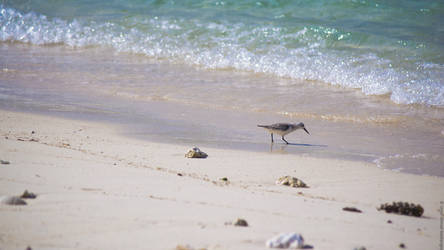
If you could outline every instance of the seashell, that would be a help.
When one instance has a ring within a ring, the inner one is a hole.
[[[282,176],[284,177],[280,177],[276,182],[276,184],[285,185],[293,187],[299,187],[303,188],[308,187],[303,181],[294,177],[288,176]]]
[[[304,246],[304,240],[301,234],[293,233],[283,233],[281,234],[276,236],[266,241],[266,246],[270,247],[271,248],[303,248]]]
[[[248,227],[248,224],[246,220],[238,218],[234,223],[235,227],[236,226]]]
[[[0,203],[8,205],[27,205],[27,204],[24,200],[19,197],[15,196],[6,196],[1,199]]]
[[[204,152],[199,149],[200,148],[194,147],[193,149],[189,150],[189,151],[186,155],[185,153],[185,157],[190,158],[207,158],[208,155]]]
[[[381,204],[379,208],[376,209],[380,210],[384,210],[388,213],[394,213],[404,215],[420,217],[423,213],[424,211],[423,207],[419,204],[410,203],[406,202],[392,202],[391,204],[389,203]]]

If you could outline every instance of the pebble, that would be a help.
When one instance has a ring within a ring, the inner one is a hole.
[[[238,218],[234,223],[235,227],[236,226],[248,227],[248,224],[246,220]]]
[[[9,161],[1,160],[0,159],[0,164],[2,164],[7,165],[11,163]]]
[[[6,196],[1,199],[0,203],[8,205],[27,205],[27,204],[24,200],[19,197],[15,196]]]
[[[341,210],[352,212],[362,213],[362,211],[354,207],[345,207]]]

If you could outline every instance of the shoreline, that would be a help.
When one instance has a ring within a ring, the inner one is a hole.
[[[183,156],[193,145],[164,144],[130,137],[116,125],[0,110],[0,145],[1,159],[9,161],[9,165],[0,165],[0,196],[20,194],[26,189],[37,194],[37,198],[24,207],[0,205],[0,243],[8,249],[24,249],[28,246],[37,249],[124,249],[173,249],[179,246],[212,249],[266,249],[265,241],[282,232],[296,232],[303,235],[307,244],[317,249],[350,249],[361,246],[371,249],[393,249],[403,242],[408,249],[435,249],[439,244],[440,200],[444,195],[444,178],[409,174],[380,169],[370,163],[346,160],[315,158],[311,156],[288,154],[276,154],[206,147],[201,149],[210,155],[207,159],[188,159]],[[421,204],[425,210],[423,217],[419,218],[385,213],[376,209],[380,204],[394,201],[405,201]],[[289,174],[306,182],[311,187],[302,189],[276,185],[275,180]],[[239,217],[246,219],[250,226],[242,229],[228,224]],[[364,213],[352,213],[341,210],[348,206],[356,207]],[[219,180],[226,177],[228,182]]]
[[[0,47],[2,73],[0,107],[11,110],[32,112],[81,119],[109,122],[126,127],[125,135],[138,139],[142,138],[149,141],[199,145],[218,148],[251,150],[261,152],[275,151],[299,155],[350,160],[364,160],[377,163],[382,168],[399,170],[403,172],[444,177],[444,170],[442,118],[444,114],[443,109],[390,104],[386,97],[363,96],[355,90],[323,85],[315,82],[308,82],[234,71],[211,71],[180,65],[173,65],[144,56],[113,52],[103,48],[71,48],[64,46],[43,46],[3,43]],[[271,124],[277,122],[305,123],[312,135],[307,135],[296,132],[288,136],[289,141],[310,147],[286,147],[278,143],[270,149],[269,134],[256,124]]]

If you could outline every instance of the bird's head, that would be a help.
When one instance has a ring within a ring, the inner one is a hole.
[[[300,128],[301,128],[308,134],[310,134],[306,128],[305,127],[304,123],[300,122],[297,126]]]

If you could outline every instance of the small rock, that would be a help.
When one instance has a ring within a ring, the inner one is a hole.
[[[276,182],[276,184],[284,185],[293,187],[297,187],[306,188],[308,187],[303,181],[298,179],[294,177],[288,176],[282,176],[284,177],[280,177]]]
[[[186,245],[177,245],[175,249],[178,250],[192,250],[195,248],[190,247],[192,246]]]
[[[366,250],[366,247],[365,246],[359,246],[361,247],[356,247],[352,250]]]
[[[11,163],[9,161],[1,160],[0,159],[0,164],[2,164],[7,165]]]
[[[235,227],[236,226],[248,227],[248,224],[246,220],[238,218],[234,223]]]
[[[223,181],[227,182],[228,180],[228,178],[226,177],[220,178],[221,181]]]
[[[401,248],[406,248],[405,244],[404,243],[400,243],[399,246]]]
[[[177,245],[175,249],[176,250],[207,250],[207,248],[195,248],[187,244],[188,245]]]
[[[20,197],[20,198],[25,199],[34,199],[38,196],[36,194],[29,192],[27,191],[29,190],[25,190],[23,194]]]
[[[392,224],[392,221],[390,220],[387,221],[388,224]]]
[[[354,207],[345,207],[341,210],[352,212],[362,213],[362,211]]]
[[[179,173],[176,174],[179,176],[183,176],[183,174]]]
[[[380,210],[384,210],[388,213],[395,213],[403,215],[414,216],[418,217],[422,216],[422,215],[424,211],[423,207],[419,204],[415,204],[406,202],[392,202],[391,204],[389,203],[381,204],[381,206],[376,209]]]
[[[207,158],[208,155],[204,152],[199,149],[200,148],[195,147],[194,148],[190,150],[186,155],[185,153],[185,157],[190,158]]]
[[[7,196],[3,198],[2,198],[0,202],[0,203],[8,205],[27,205],[27,204],[24,200],[19,197],[15,196]]]
[[[304,240],[301,234],[293,233],[283,233],[281,234],[276,236],[266,241],[266,246],[270,247],[271,248],[303,248],[304,246]]]

